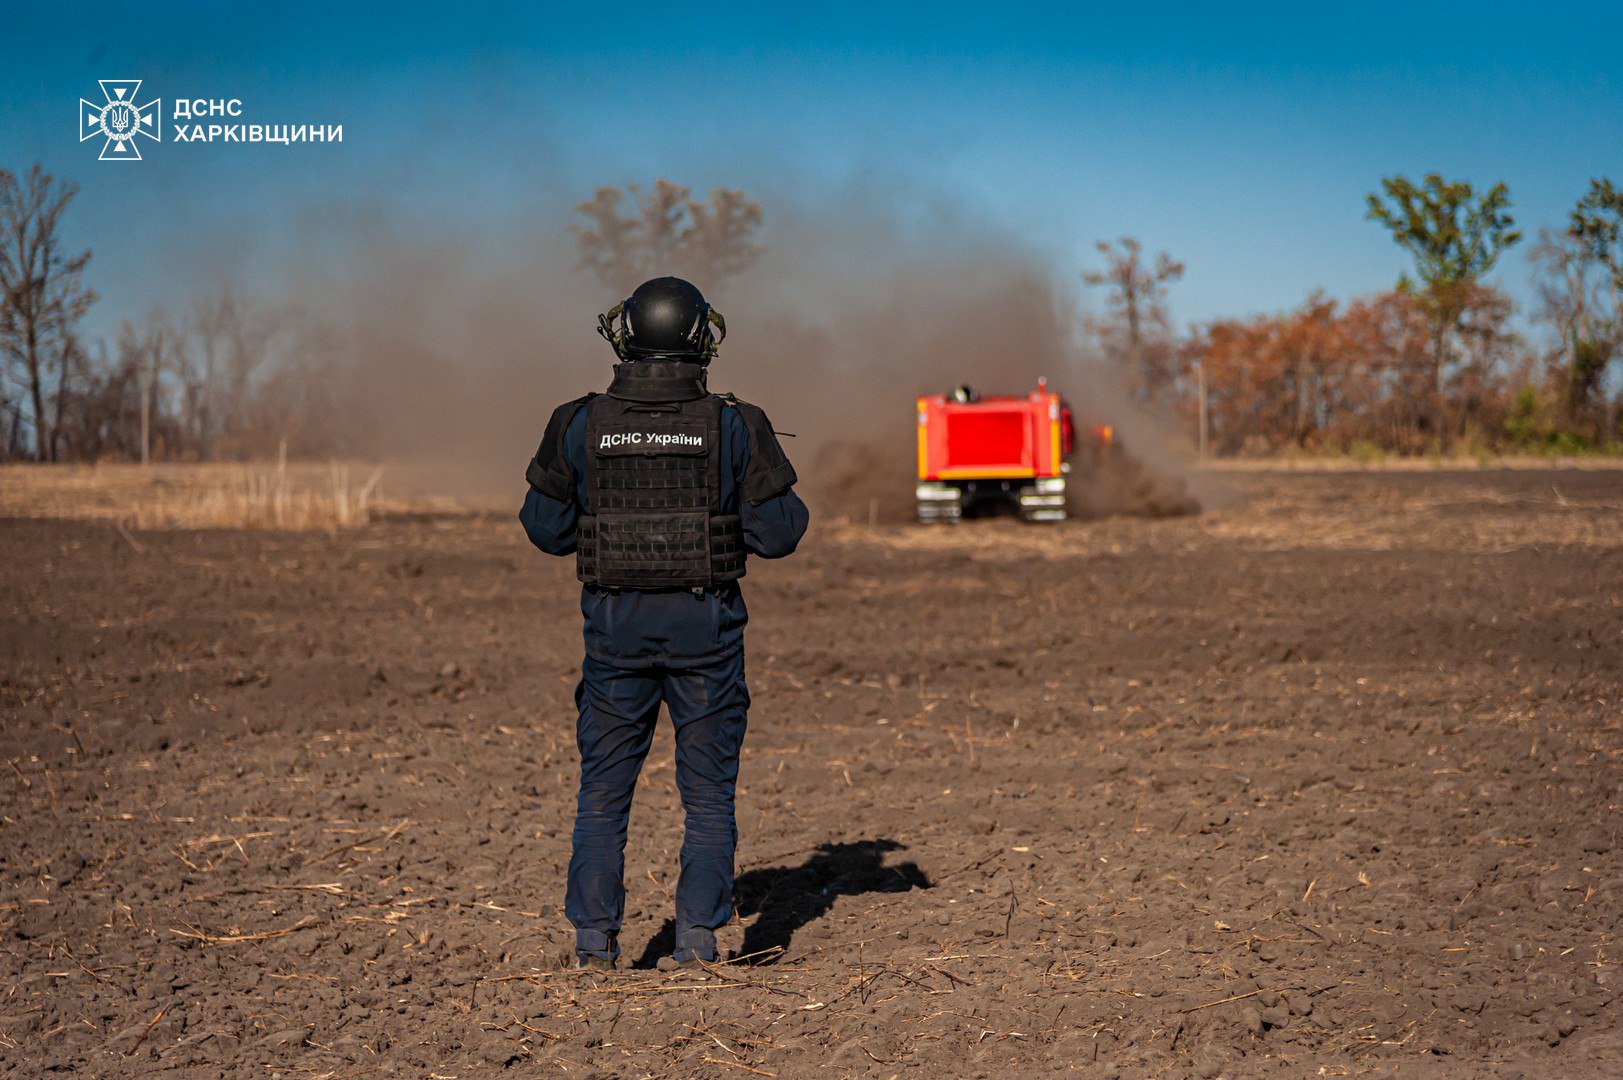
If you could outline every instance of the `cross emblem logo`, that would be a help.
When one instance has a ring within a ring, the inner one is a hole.
[[[80,142],[99,136],[106,139],[98,160],[108,161],[141,160],[135,136],[139,134],[161,142],[161,114],[160,99],[154,99],[144,105],[136,105],[136,96],[142,80],[98,80],[106,100],[102,105],[80,98]]]

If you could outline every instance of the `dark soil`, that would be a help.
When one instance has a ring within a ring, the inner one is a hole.
[[[651,757],[633,821],[624,972],[566,971],[571,935],[560,911],[575,779],[571,693],[580,650],[572,568],[528,549],[511,514],[391,521],[346,533],[136,533],[78,522],[0,520],[1,751],[0,1071],[19,1076],[478,1076],[563,1071],[576,1075],[1023,1075],[1079,1069],[1091,1076],[1617,1076],[1623,1068],[1616,954],[1623,696],[1623,472],[1235,475],[1232,506],[1197,517],[1027,526],[1002,520],[947,528],[823,526],[794,559],[750,571],[752,718],[740,807],[739,919],[724,941],[745,960],[700,973],[660,971],[681,825],[666,730]]]

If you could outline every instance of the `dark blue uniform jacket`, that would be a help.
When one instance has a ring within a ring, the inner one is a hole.
[[[657,592],[609,591],[583,585],[581,599],[586,650],[593,658],[622,667],[697,666],[725,657],[741,649],[747,612],[737,581],[707,590],[699,597],[688,591]],[[740,515],[746,546],[753,555],[770,559],[792,554],[808,526],[808,509],[791,488],[753,504],[738,494],[750,460],[750,439],[744,421],[733,407],[723,407],[721,415],[720,513]],[[579,407],[565,430],[562,449],[572,475],[574,497],[566,502],[530,488],[519,517],[531,542],[545,553],[562,556],[575,553],[577,521],[583,507],[590,511],[584,480],[586,410]]]

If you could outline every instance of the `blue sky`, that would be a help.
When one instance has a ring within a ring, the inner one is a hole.
[[[1406,265],[1400,251],[1363,213],[1363,197],[1385,174],[1435,171],[1483,185],[1506,181],[1522,227],[1557,226],[1594,175],[1623,179],[1623,4],[1115,5],[638,5],[35,3],[1,0],[0,165],[19,170],[36,161],[82,186],[71,235],[94,249],[99,327],[205,283],[225,265],[248,281],[284,278],[305,259],[340,264],[353,254],[321,231],[334,214],[369,215],[398,236],[553,234],[593,185],[667,177],[698,187],[743,186],[773,209],[832,207],[858,189],[893,207],[903,244],[910,229],[994,230],[1031,251],[1066,283],[1092,261],[1091,241],[1131,233],[1189,266],[1171,297],[1179,321],[1288,308],[1316,287],[1343,297],[1385,288]],[[97,97],[100,78],[143,78],[142,97],[162,96],[168,137],[175,96],[242,98],[246,121],[343,123],[341,146],[148,145],[142,163],[103,164],[75,132],[76,99]],[[1495,275],[1526,307],[1533,297],[1523,244]]]

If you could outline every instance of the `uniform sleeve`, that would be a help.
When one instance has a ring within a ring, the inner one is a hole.
[[[733,400],[733,407],[724,418],[724,426],[731,429],[731,465],[739,487],[738,509],[746,548],[756,556],[769,559],[787,556],[794,551],[806,531],[809,515],[805,505],[788,485],[755,500],[748,496],[752,483],[771,485],[784,479],[782,471],[773,481],[771,468],[761,469],[756,466],[761,456],[757,431],[750,428],[752,414],[770,439],[769,453],[773,452],[787,471],[787,484],[794,483],[794,475],[760,409]]]
[[[783,450],[764,411],[750,403],[734,399],[731,403],[744,423],[748,436],[749,451],[747,464],[740,485],[741,501],[758,505],[789,490],[797,480],[796,472]]]
[[[807,528],[809,520],[808,509],[796,493],[791,489],[754,504],[746,499],[740,501],[740,515],[746,548],[753,554],[768,559],[784,557],[794,552]]]
[[[537,548],[549,554],[562,556],[574,553],[577,547],[577,529],[579,510],[573,499],[557,500],[531,487],[527,492],[519,517],[529,539]]]
[[[577,546],[576,537],[580,508],[576,500],[576,484],[580,469],[570,451],[570,436],[576,427],[584,428],[580,411],[581,399],[564,404],[554,411],[537,452],[527,468],[526,476],[529,486],[519,515],[521,523],[531,543],[546,553],[561,556],[574,553]]]

